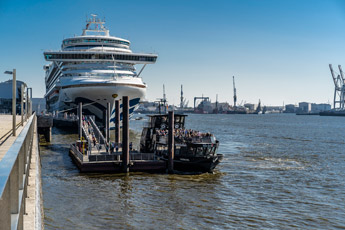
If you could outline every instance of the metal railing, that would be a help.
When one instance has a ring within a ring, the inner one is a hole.
[[[77,154],[77,156],[82,163],[84,159],[84,158],[82,153],[80,152],[76,146],[72,144],[71,147],[72,151]]]
[[[91,154],[91,148],[92,150],[91,144],[91,140],[90,140],[88,132],[86,131],[84,125],[82,128],[83,137],[87,140],[88,146],[88,148],[86,152],[87,152],[87,155],[89,151]]]
[[[1,137],[0,138],[0,145],[1,145],[13,134],[13,130],[12,129],[10,130]],[[21,123],[18,123],[16,126],[16,130],[18,130],[18,129],[21,125]]]
[[[87,116],[87,120],[90,121],[92,128],[93,128],[96,139],[98,140],[100,144],[107,144],[107,143],[104,137],[98,127],[95,123],[93,119]]]
[[[29,168],[31,160],[32,147],[34,134],[34,129],[36,121],[36,116],[34,113],[30,118],[18,137],[17,138],[0,162],[0,229],[23,229],[23,216],[26,212],[25,203],[25,199],[27,196],[27,191]]]
[[[154,153],[138,153],[140,152],[136,153],[132,152],[130,154],[130,160],[132,161],[149,160],[156,160],[156,157]]]

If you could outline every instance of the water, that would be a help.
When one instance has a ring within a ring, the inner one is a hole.
[[[345,117],[300,116],[285,114],[251,115],[222,115],[188,115],[186,127],[214,133],[221,142],[219,152],[224,154],[224,159],[214,174],[186,175],[148,174],[144,173],[118,174],[80,174],[68,155],[69,143],[73,142],[78,136],[53,129],[53,140],[51,144],[41,146],[43,188],[46,229],[258,229],[345,229]],[[131,134],[132,138],[138,140],[138,135],[144,121],[131,121],[130,126],[135,130]]]

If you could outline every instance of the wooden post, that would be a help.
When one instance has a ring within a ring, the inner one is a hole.
[[[123,96],[123,115],[122,142],[122,162],[123,172],[129,172],[129,100],[128,96]]]
[[[174,167],[174,130],[174,111],[169,111],[169,115],[168,119],[169,123],[168,132],[168,152],[169,156],[168,161],[168,171],[169,173],[173,173]]]
[[[78,112],[79,122],[79,139],[82,140],[82,102],[79,102]]]
[[[118,144],[120,143],[120,105],[119,100],[116,100],[115,103],[115,143]]]
[[[107,105],[106,118],[106,139],[107,143],[109,143],[110,135],[110,115],[111,115],[110,111],[111,111],[110,107],[110,103],[108,101]]]

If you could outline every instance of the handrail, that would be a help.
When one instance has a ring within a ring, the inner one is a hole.
[[[89,136],[86,131],[84,125],[82,128],[83,135],[86,139],[88,143],[88,150],[85,152],[89,152],[90,151],[91,153],[91,141]]]
[[[82,163],[83,161],[83,155],[78,149],[75,145],[71,144],[71,147],[74,153],[75,152],[76,153],[78,158],[79,158]]]
[[[10,130],[5,134],[1,137],[0,138],[0,145],[2,145],[8,138],[13,132],[12,128],[11,130]],[[21,123],[18,123],[16,126],[16,131],[21,125]]]
[[[31,155],[34,133],[34,125],[36,121],[36,114],[34,113],[29,119],[27,123],[10,148],[0,162],[0,218],[1,228],[8,229],[22,229],[25,200],[27,195],[28,173],[31,159]]]
[[[96,134],[95,135],[97,134],[98,136],[96,137],[100,139],[104,142],[101,144],[107,144],[107,143],[104,137],[98,127],[95,123],[93,119],[89,117],[88,116],[88,120],[90,120],[90,122],[94,130],[98,131],[94,133]]]

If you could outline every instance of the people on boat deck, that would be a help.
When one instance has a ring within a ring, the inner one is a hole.
[[[214,136],[214,135],[208,132],[206,133],[202,133],[199,131],[190,129],[186,129],[180,128],[181,129],[177,129],[173,130],[175,131],[174,135],[175,141],[180,142],[184,142],[193,140],[196,141],[200,141],[200,142],[206,138],[208,139],[213,143],[217,142]],[[156,129],[156,135],[161,136],[167,136],[168,134],[168,130],[166,129]]]

